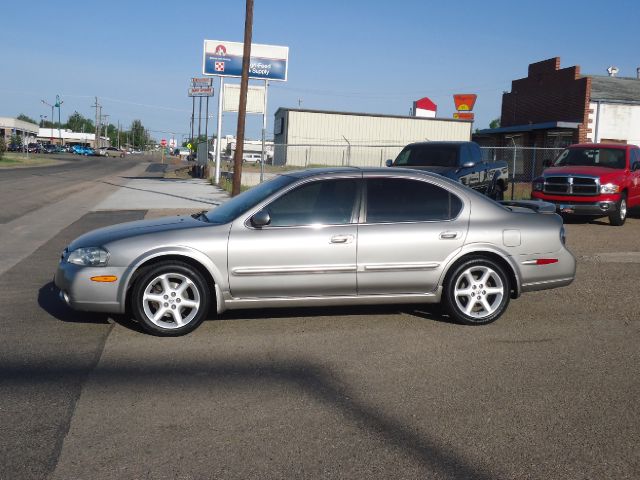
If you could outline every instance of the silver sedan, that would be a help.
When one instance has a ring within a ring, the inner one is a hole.
[[[566,286],[574,280],[576,261],[564,244],[564,228],[560,217],[531,202],[501,205],[462,185],[435,174],[402,169],[337,168],[289,172],[253,188],[206,213],[121,224],[92,231],[74,240],[64,251],[54,279],[62,297],[73,309],[119,313],[131,312],[148,333],[173,337],[193,331],[213,310],[219,314],[228,309],[368,304],[444,303],[452,318],[466,325],[485,325],[501,317],[510,300],[525,292]]]

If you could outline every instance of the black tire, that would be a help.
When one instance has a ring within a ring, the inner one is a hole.
[[[498,319],[504,312],[509,304],[511,287],[509,277],[501,265],[490,259],[483,257],[472,257],[453,267],[447,276],[444,286],[444,302],[449,315],[458,322],[465,325],[486,325]],[[487,275],[483,282],[482,275]],[[469,294],[464,293],[468,290]]]
[[[627,216],[627,201],[626,194],[623,193],[620,200],[616,205],[616,212],[612,213],[609,217],[610,224],[613,226],[621,226],[625,223]]]
[[[200,325],[209,312],[211,296],[207,282],[199,272],[188,264],[177,261],[168,261],[152,266],[141,274],[136,280],[133,287],[130,301],[132,312],[144,330],[149,333],[158,336],[178,336],[186,334],[192,331]],[[181,293],[180,287],[185,287]],[[154,318],[154,313],[159,315]]]

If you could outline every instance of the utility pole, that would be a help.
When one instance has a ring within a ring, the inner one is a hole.
[[[238,114],[238,120],[236,138],[236,147],[234,159],[234,169],[232,191],[232,197],[240,194],[243,152],[245,129],[246,109],[250,56],[252,37],[253,9],[254,0],[246,0],[245,26],[244,37],[243,56],[240,95]]]
[[[105,137],[107,142],[109,141],[108,138],[108,128],[109,122],[108,124],[108,119],[110,115],[107,114],[103,115],[103,116],[105,120]],[[107,146],[106,144],[105,146]]]
[[[118,119],[117,139],[117,145],[118,151],[120,148],[120,123]]]
[[[100,133],[100,126],[101,106],[98,102],[98,98],[96,95],[95,100],[95,104],[91,107],[96,109],[95,116],[95,133],[94,148],[98,148],[98,145]]]

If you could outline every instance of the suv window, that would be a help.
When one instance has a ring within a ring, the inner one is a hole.
[[[462,202],[459,198],[443,188],[424,181],[393,178],[373,178],[367,180],[367,198],[366,223],[408,222],[435,221],[449,220],[455,218],[462,209]]]
[[[272,202],[267,208],[271,217],[270,226],[298,226],[320,224],[330,224],[337,225],[351,223],[352,215],[358,190],[358,181],[354,179],[333,179],[313,181],[298,187]]]

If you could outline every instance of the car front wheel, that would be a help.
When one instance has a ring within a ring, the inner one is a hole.
[[[460,323],[467,325],[486,325],[498,319],[504,312],[508,305],[510,297],[510,287],[509,278],[502,267],[491,259],[476,257],[468,260],[455,267],[453,272],[449,276],[444,286],[445,301],[447,309],[451,316]]]
[[[207,282],[199,272],[189,265],[181,262],[165,262],[157,265],[144,272],[134,284],[131,301],[133,313],[144,329],[151,334],[161,336],[179,336],[189,333],[199,326],[205,318],[209,310],[210,298]]]
[[[616,206],[616,212],[612,213],[609,217],[610,224],[614,226],[621,226],[625,223],[627,215],[627,204],[626,197],[624,193],[620,200]]]

